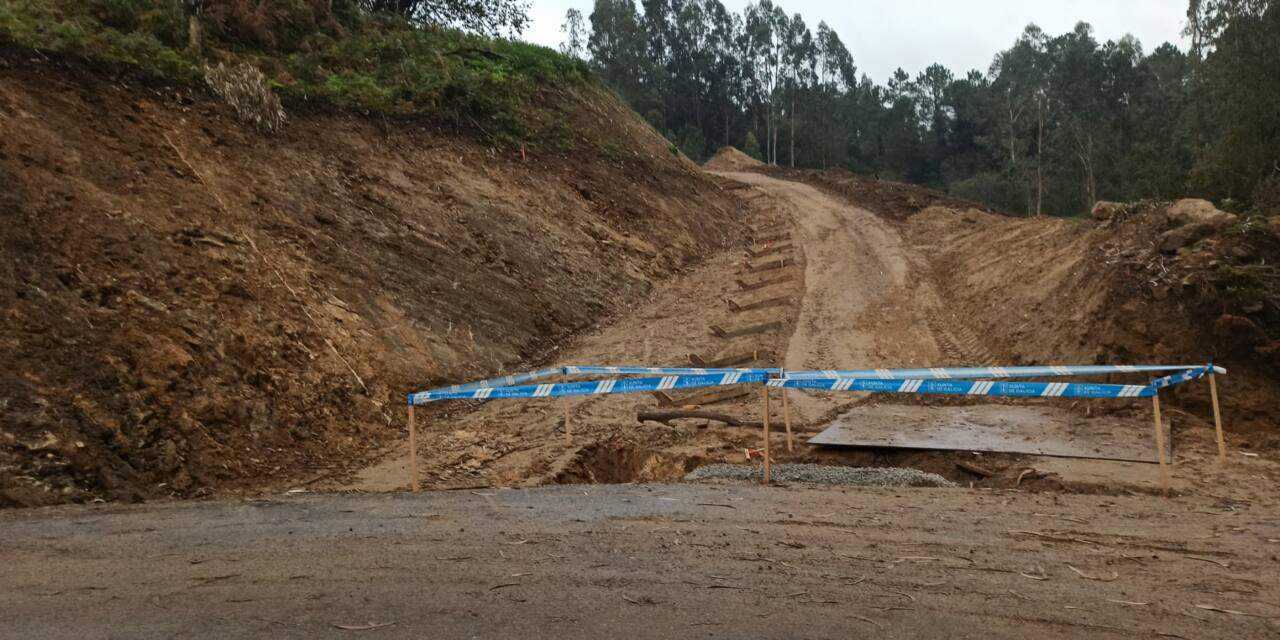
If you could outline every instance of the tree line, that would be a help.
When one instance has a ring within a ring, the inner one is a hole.
[[[1085,211],[1100,199],[1170,198],[1193,194],[1224,201],[1229,207],[1280,206],[1280,30],[1280,11],[1271,0],[1190,0],[1187,15],[1188,52],[1165,42],[1148,53],[1133,36],[1101,42],[1087,22],[1056,36],[1030,24],[1008,48],[995,54],[989,69],[960,74],[935,63],[913,77],[899,69],[882,85],[859,73],[849,49],[824,21],[812,30],[801,17],[768,0],[749,4],[741,13],[729,12],[719,0],[613,0],[597,0],[589,17],[570,9],[565,20],[563,52],[588,60],[606,82],[689,157],[701,161],[724,145],[733,145],[768,163],[811,168],[846,167],[853,171],[932,186],[1016,213],[1069,215]]]

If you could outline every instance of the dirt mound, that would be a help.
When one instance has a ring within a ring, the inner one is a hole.
[[[840,196],[852,203],[894,220],[904,220],[930,207],[936,206],[959,211],[973,211],[989,213],[999,213],[979,203],[953,197],[941,192],[917,185],[875,179],[859,175],[844,169],[812,170],[790,169],[771,167],[764,171],[776,177],[806,183]]]
[[[0,361],[0,506],[193,494],[328,473],[360,462],[375,446],[400,435],[405,391],[442,382],[523,368],[555,351],[563,341],[646,295],[660,282],[736,239],[735,205],[712,180],[670,154],[665,141],[603,90],[551,97],[570,134],[558,151],[500,152],[446,131],[334,113],[295,114],[284,134],[268,139],[235,121],[230,109],[191,89],[145,87],[78,67],[12,54],[0,60],[0,249]]]
[[[911,218],[908,228],[911,239],[931,252],[935,275],[941,281],[952,312],[948,322],[976,331],[1003,362],[1012,364],[1053,362],[1106,363],[1143,361],[1194,363],[1211,359],[1231,370],[1221,386],[1231,411],[1228,428],[1251,427],[1251,441],[1258,446],[1277,445],[1272,417],[1280,407],[1280,272],[1274,266],[1280,259],[1280,233],[1258,218],[1207,230],[1171,214],[1168,204],[1142,203],[1126,206],[1127,215],[1104,222],[1039,218],[1019,219],[933,211]],[[1206,384],[1179,387],[1171,397],[1201,415],[1208,415]],[[1188,228],[1196,234],[1183,237]]]
[[[727,146],[722,148],[709,160],[704,165],[707,170],[714,171],[749,171],[766,165],[732,146]]]

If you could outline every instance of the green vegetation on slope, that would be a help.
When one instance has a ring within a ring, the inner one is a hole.
[[[426,117],[445,125],[475,130],[495,143],[545,136],[529,126],[528,109],[542,87],[587,83],[591,77],[585,63],[545,48],[509,40],[471,35],[454,29],[415,25],[399,17],[366,12],[353,0],[318,3],[307,0],[272,0],[266,3],[206,2],[198,20],[204,43],[193,45],[187,6],[180,0],[0,0],[0,42],[132,69],[162,80],[191,83],[199,81],[207,64],[248,62],[262,71],[291,108],[315,102],[387,115]]]
[[[1007,211],[1069,215],[1088,212],[1098,200],[1176,199],[1190,194],[1210,198],[1235,211],[1280,212],[1280,0],[1188,0],[1190,50],[1128,37],[1105,41],[1085,22],[1057,35],[1032,24],[984,69],[952,69],[934,63],[913,76],[900,68],[886,78],[871,78],[857,69],[853,53],[883,46],[873,40],[846,44],[825,21],[811,27],[788,0],[755,0],[735,12],[722,0],[647,1],[595,0],[591,11],[571,9],[566,16],[564,49],[589,59],[598,72],[639,113],[695,160],[705,159],[723,145],[733,145],[766,162],[804,168],[846,168],[859,173],[930,186]],[[824,3],[824,17],[858,14],[852,3]]]

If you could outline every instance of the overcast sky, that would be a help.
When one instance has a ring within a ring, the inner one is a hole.
[[[1147,54],[1166,40],[1186,50],[1182,34],[1188,0],[847,0],[840,2],[817,0],[774,0],[790,14],[800,13],[812,30],[825,20],[839,35],[850,50],[860,72],[883,84],[895,68],[902,67],[913,76],[933,62],[941,62],[959,76],[971,69],[986,70],[996,52],[1009,46],[1028,23],[1034,22],[1053,35],[1070,30],[1078,20],[1091,23],[1100,42],[1130,33],[1140,39]],[[530,15],[532,23],[523,38],[536,43],[554,47],[562,41],[560,29],[567,9],[576,7],[589,17],[593,0],[532,0]],[[740,12],[747,0],[721,0],[731,11]]]

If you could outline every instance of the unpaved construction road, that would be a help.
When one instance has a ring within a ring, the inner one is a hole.
[[[1155,485],[1152,465],[1028,459],[1025,465],[1089,481],[1084,493],[990,489],[838,489],[697,485],[583,485],[497,489],[550,483],[673,480],[703,461],[741,461],[743,447],[759,446],[758,431],[690,421],[636,423],[636,411],[654,409],[654,397],[635,395],[571,399],[573,438],[565,442],[561,401],[424,406],[420,451],[425,486],[457,491],[293,496],[266,500],[13,511],[0,514],[0,638],[323,637],[833,637],[1021,638],[1025,637],[1258,638],[1280,634],[1280,508],[1277,465],[1266,458],[1233,457],[1227,466],[1214,465],[1203,428],[1181,437],[1173,499],[1143,494]],[[985,355],[941,326],[942,304],[918,249],[907,246],[894,224],[799,184],[748,174],[729,174],[747,187],[747,206],[756,223],[789,227],[798,267],[753,272],[765,259],[723,255],[662,286],[622,320],[582,337],[557,359],[558,363],[683,364],[691,353],[709,359],[743,352],[792,368],[974,364]],[[918,401],[793,394],[797,422],[810,433],[849,408],[891,407],[891,420],[941,420],[959,407]],[[393,491],[407,486],[402,449],[352,478],[329,478],[308,487],[361,492]],[[800,304],[733,313],[723,298],[744,302],[790,295]],[[758,420],[758,394],[708,408]],[[824,461],[833,457],[802,445],[787,454],[780,439],[773,445],[781,460]],[[775,321],[782,329],[730,338],[713,337],[711,326],[732,330]],[[781,277],[784,281],[747,294],[733,284]],[[937,470],[955,475],[953,460],[940,456]],[[1146,416],[1137,413],[1129,428],[1146,433]],[[865,454],[868,463],[914,462]]]
[[[991,361],[979,342],[954,334],[964,325],[948,315],[923,250],[908,245],[898,224],[801,183],[748,172],[718,174],[743,185],[748,217],[756,226],[781,226],[794,248],[785,254],[748,261],[755,266],[780,257],[791,257],[798,266],[744,275],[742,254],[725,254],[662,286],[623,318],[584,337],[561,354],[554,364],[625,364],[655,366],[689,366],[688,353],[706,357],[761,352],[758,364],[796,369],[944,366],[968,366]],[[503,401],[468,407],[462,402],[420,409],[425,432],[419,439],[423,483],[430,488],[535,486],[552,482],[670,480],[706,461],[741,461],[743,448],[761,446],[756,432],[686,421],[664,425],[636,423],[637,412],[659,408],[649,395],[573,398],[568,403],[575,434],[571,444],[562,439],[564,408],[560,401]],[[1025,415],[1001,404],[983,405],[962,417],[952,402],[920,401],[907,397],[791,393],[793,419],[811,433],[855,406],[890,404],[892,410],[859,412],[860,428],[891,432],[903,424],[948,425],[956,433],[966,428],[962,418],[992,424],[1026,423]],[[1083,428],[1080,413],[1061,401],[1036,407],[1035,419],[1059,426],[1076,425],[1077,429],[1028,427],[1036,437],[1068,444],[1075,435],[1104,430],[1108,446],[1122,441],[1150,456],[1150,432],[1144,417]],[[1075,481],[1154,488],[1159,480],[1154,465],[1045,459],[1036,468]],[[342,478],[316,486],[346,490],[387,491],[409,486],[403,445],[355,478]],[[758,394],[705,408],[750,420],[760,419]],[[711,326],[732,330],[774,321],[783,323],[777,330],[725,340],[711,335]],[[734,314],[726,299],[743,304],[786,296],[795,303]],[[803,445],[788,453],[775,443],[783,459],[809,460],[819,452]],[[741,291],[735,283],[781,280],[759,290]],[[774,421],[781,420],[779,403],[774,403]]]
[[[1274,502],[1039,494],[955,489],[851,490],[684,485],[614,485],[404,494],[311,496],[254,501],[12,511],[0,514],[0,636],[14,639],[181,638],[702,638],[1265,638],[1280,635],[1280,514]],[[365,632],[338,628],[389,625]]]

